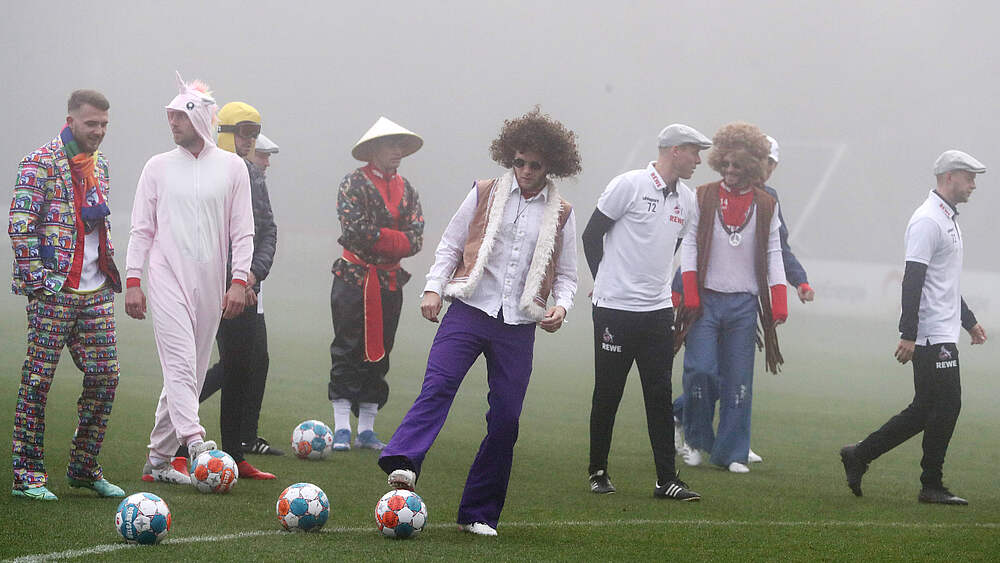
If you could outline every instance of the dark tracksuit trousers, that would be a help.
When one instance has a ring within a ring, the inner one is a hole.
[[[216,337],[220,358],[208,371],[199,398],[203,402],[221,388],[220,411],[220,423],[221,449],[232,456],[237,463],[244,459],[242,443],[249,443],[256,439],[260,412],[269,364],[265,318],[263,314],[258,314],[255,306],[248,308],[240,315],[232,319],[222,319]],[[181,445],[176,455],[187,458],[187,448]]]
[[[917,434],[923,432],[922,446],[923,450],[921,482],[924,487],[941,489],[944,458],[961,409],[961,390],[958,351],[955,343],[942,343],[931,345],[917,345],[912,359],[915,391],[913,402],[857,445],[856,455],[862,462],[870,462]]]
[[[597,307],[593,307],[595,359],[595,381],[590,422],[590,473],[607,468],[615,418],[623,393],[628,374],[633,364],[637,365],[643,393],[649,436],[659,483],[666,483],[676,477],[671,394],[671,373],[673,358],[673,310],[669,308],[652,311],[636,312]]]

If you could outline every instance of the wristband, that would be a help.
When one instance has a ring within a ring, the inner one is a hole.
[[[246,280],[234,278],[232,280],[232,284],[243,286],[244,288],[248,285],[247,284]]]
[[[804,282],[797,287],[801,290],[809,291],[812,291],[812,289],[808,282]]]
[[[141,286],[141,279],[136,277],[130,277],[126,279],[126,288],[131,288],[135,287],[137,288]]]
[[[770,287],[772,318],[775,321],[784,321],[788,318],[787,295],[787,286],[784,284],[779,284]]]
[[[697,278],[697,271],[690,271],[682,272],[682,282],[684,293],[684,304],[686,308],[692,309],[696,309],[700,307],[700,299],[698,291]]]

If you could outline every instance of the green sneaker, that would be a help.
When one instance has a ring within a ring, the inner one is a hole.
[[[12,496],[44,501],[55,501],[59,498],[51,492],[44,486],[37,486],[24,489],[11,489]]]
[[[99,497],[126,497],[125,492],[119,487],[109,482],[103,478],[97,481],[91,481],[68,478],[68,483],[71,488],[86,488],[95,491]]]

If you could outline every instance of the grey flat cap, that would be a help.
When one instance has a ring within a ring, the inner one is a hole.
[[[258,135],[255,147],[256,152],[275,154],[279,152],[279,146],[262,133]]]
[[[670,147],[691,144],[699,146],[702,150],[712,147],[712,141],[707,137],[695,129],[689,126],[681,124],[671,124],[661,130],[658,136],[658,147]]]
[[[936,161],[933,170],[935,176],[956,170],[962,170],[971,172],[977,174],[986,173],[986,167],[979,161],[967,153],[957,150],[947,150],[940,155]]]

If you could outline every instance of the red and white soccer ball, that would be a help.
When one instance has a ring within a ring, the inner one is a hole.
[[[333,432],[326,424],[318,420],[307,420],[294,427],[291,439],[292,450],[299,459],[322,459],[328,457],[332,451],[333,441]]]
[[[403,490],[395,490],[387,493],[378,501],[375,510],[375,517],[380,531],[384,536],[402,539],[410,538],[415,536],[425,527],[428,517],[427,506],[417,494],[411,491]]]
[[[276,512],[279,522],[286,531],[319,531],[328,520],[330,504],[328,498],[321,488],[311,483],[296,483],[286,488],[281,494],[276,504]]]
[[[157,495],[145,492],[134,493],[120,502],[115,517],[115,528],[126,542],[147,545],[158,543],[168,534],[172,521],[170,511],[166,503]]]
[[[194,460],[190,474],[192,485],[202,493],[226,493],[235,485],[238,479],[238,471],[235,460],[228,454],[220,450],[212,450],[203,452]]]

